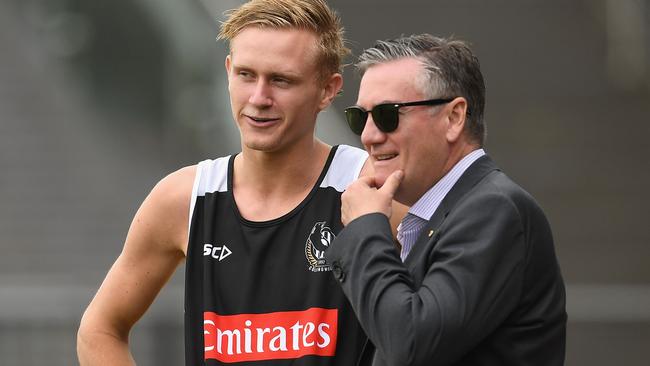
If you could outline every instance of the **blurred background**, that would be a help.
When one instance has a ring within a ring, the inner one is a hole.
[[[223,11],[238,6],[243,1],[207,0],[168,1],[140,0],[1,0],[0,9],[0,365],[76,365],[75,338],[80,317],[121,248],[132,217],[156,181],[179,167],[239,151],[239,139],[230,111],[223,63],[227,47],[215,39]],[[355,55],[376,40],[424,32],[445,36],[452,35],[471,42],[482,63],[487,86],[488,151],[509,175],[534,195],[548,215],[554,231],[556,246],[566,283],[569,319],[566,365],[647,365],[650,354],[650,257],[649,205],[650,170],[646,161],[650,148],[650,2],[646,0],[521,0],[359,1],[332,0],[328,3],[339,12]],[[181,267],[132,334],[133,352],[140,365],[179,365],[183,363],[183,271]],[[351,67],[346,68],[344,94],[319,118],[318,135],[327,142],[359,145],[358,138],[347,131],[341,109],[356,102],[358,79]]]

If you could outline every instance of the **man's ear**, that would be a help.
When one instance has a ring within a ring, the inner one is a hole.
[[[230,91],[231,80],[232,60],[232,53],[230,53],[226,56],[225,61],[225,63],[224,63],[226,71],[228,85],[227,86],[228,90]]]
[[[321,95],[321,101],[319,105],[319,110],[324,110],[330,105],[341,89],[343,84],[343,79],[341,73],[333,73],[328,79],[323,82],[323,87]]]
[[[448,123],[446,137],[448,142],[453,143],[457,141],[463,133],[466,121],[467,105],[466,99],[462,97],[458,97],[448,103],[446,110],[448,111],[447,115]]]
[[[230,72],[232,65],[231,54],[228,54],[225,59],[225,67],[228,77],[230,76]]]

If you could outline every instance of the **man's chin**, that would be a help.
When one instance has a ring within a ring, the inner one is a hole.
[[[386,167],[383,167],[379,169],[375,166],[375,172],[374,174],[376,187],[379,188],[384,185],[387,179],[396,169],[386,169]]]
[[[250,150],[262,152],[272,152],[277,149],[279,144],[271,139],[249,138],[243,141],[243,145]]]
[[[375,174],[374,178],[375,180],[375,184],[376,188],[379,188],[384,185],[385,181],[386,183],[387,176],[383,174]]]

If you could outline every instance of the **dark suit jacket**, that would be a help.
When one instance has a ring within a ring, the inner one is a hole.
[[[532,197],[500,171],[489,157],[483,156],[469,167],[446,196],[426,226],[403,264],[394,245],[387,216],[378,213],[366,215],[353,220],[338,236],[326,254],[326,260],[333,265],[333,274],[340,282],[372,344],[367,345],[370,351],[376,346],[373,365],[531,365],[548,366],[564,364],[566,326],[565,291],[554,249],[550,227],[542,211]]]

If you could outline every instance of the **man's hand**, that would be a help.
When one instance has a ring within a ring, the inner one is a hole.
[[[342,195],[341,215],[342,221],[345,226],[350,222],[359,217],[371,213],[381,213],[390,218],[392,214],[392,201],[395,193],[402,181],[403,177],[403,171],[397,170],[388,177],[381,188],[377,188],[374,177],[370,176],[361,177],[350,185]]]

